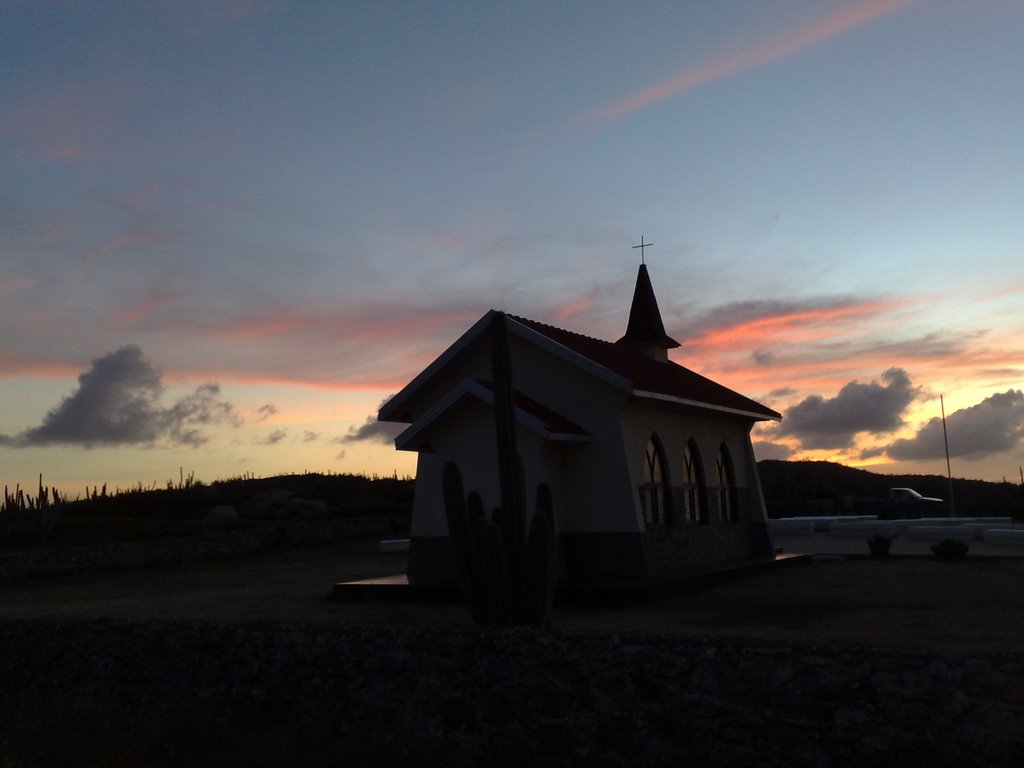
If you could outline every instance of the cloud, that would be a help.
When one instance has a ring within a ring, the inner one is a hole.
[[[25,97],[4,106],[0,113],[0,132],[10,139],[8,156],[21,162],[72,165],[102,157],[104,150],[113,144],[118,126],[132,117],[133,110],[147,93],[147,88],[133,76],[132,67],[121,68],[93,73],[79,71],[60,84],[51,84],[47,79],[44,87],[27,91]],[[126,151],[123,143],[117,148]]]
[[[758,461],[767,460],[785,460],[791,457],[794,453],[793,449],[784,444],[768,441],[756,441],[752,443],[755,456]]]
[[[85,255],[84,259],[87,265],[94,266],[114,256],[124,253],[143,251],[151,251],[174,242],[174,237],[155,232],[139,230],[137,231],[130,231],[108,239],[90,248]]]
[[[255,410],[256,415],[254,419],[256,423],[262,422],[278,413],[278,409],[273,403],[268,403]]]
[[[818,395],[810,396],[785,411],[777,434],[796,437],[804,449],[846,448],[851,446],[855,435],[861,432],[885,433],[894,431],[904,425],[902,416],[907,407],[918,395],[919,388],[913,386],[907,372],[898,368],[890,368],[881,375],[881,383],[875,381],[865,384],[853,380],[845,385],[834,398],[826,399]]]
[[[611,103],[577,116],[572,123],[582,126],[592,126],[620,119],[647,107],[710,82],[758,67],[789,55],[891,13],[909,4],[912,0],[864,0],[848,4],[834,13],[769,39],[738,53],[719,56]]]
[[[129,345],[93,361],[89,369],[79,375],[77,388],[46,415],[41,424],[13,436],[0,435],[0,444],[16,447],[29,447],[61,444],[78,445],[83,447],[150,444],[163,440],[176,444],[197,447],[207,441],[197,427],[217,423],[225,423],[237,426],[243,423],[231,404],[221,399],[219,386],[214,383],[204,384],[169,406],[162,406],[159,401],[164,391],[160,373],[144,356],[139,346]]]
[[[329,444],[336,445],[346,445],[349,441],[347,434],[346,436],[340,436],[333,438],[329,441]],[[335,460],[343,460],[346,456],[346,450],[341,448],[335,456]]]
[[[131,327],[159,312],[180,297],[177,291],[162,287],[150,291],[143,299],[119,312],[116,323],[122,328]]]
[[[174,405],[165,409],[155,408],[152,413],[158,426],[158,434],[169,437],[173,442],[196,447],[206,442],[206,438],[195,428],[185,428],[189,425],[207,425],[217,423],[225,423],[239,427],[243,422],[234,409],[233,405],[221,399],[219,386],[214,383],[206,383],[197,387],[193,393],[177,401]]]
[[[303,435],[302,442],[307,443],[318,441],[320,437],[320,433],[310,430],[306,430]]]
[[[974,327],[922,330],[917,318],[935,308],[934,296],[908,294],[903,296],[825,296],[729,303],[682,316],[673,335],[682,341],[683,347],[672,355],[673,359],[731,387],[761,399],[785,400],[783,407],[797,402],[792,396],[837,391],[852,379],[869,380],[878,372],[895,367],[913,371],[923,381],[942,376],[966,377],[993,392],[1019,385],[1022,376],[1013,364],[1022,359],[1020,335]],[[942,322],[956,322],[952,314]]]
[[[407,425],[378,421],[375,415],[370,415],[363,424],[357,427],[352,427],[346,435],[338,439],[343,444],[349,444],[357,442],[366,442],[386,444],[391,444],[396,436],[407,427]]]
[[[184,345],[193,359],[203,359],[203,375],[266,382],[295,382],[341,389],[391,389],[403,386],[486,311],[486,307],[432,309],[376,303],[371,307],[336,309],[307,302],[305,306],[283,306],[275,300],[260,309],[237,310],[208,304],[202,307],[176,306],[173,326],[166,332]],[[258,345],[259,354],[249,352]]]
[[[404,424],[384,422],[378,420],[375,412],[368,417],[363,424],[351,427],[346,435],[334,439],[330,442],[342,445],[363,442],[391,444],[396,436],[408,426]],[[394,395],[389,395],[382,400],[377,410],[384,406]]]
[[[218,2],[205,2],[201,0],[157,0],[154,7],[163,13],[188,34],[197,35],[219,32],[268,13],[280,4],[276,0],[218,0]]]
[[[283,429],[279,429],[272,432],[263,439],[258,442],[263,445],[274,445],[279,443],[287,437],[287,430]]]
[[[556,311],[555,319],[560,325],[568,322],[577,315],[588,310],[593,306],[594,300],[593,291],[589,294],[585,295],[564,302]]]
[[[1012,449],[1024,440],[1024,391],[1010,389],[1005,392],[993,395],[975,405],[957,411],[946,417],[950,456],[975,459]],[[910,461],[941,458],[945,456],[942,421],[936,416],[923,425],[914,437],[895,441],[886,450],[891,459]]]
[[[883,444],[882,446],[873,446],[862,450],[858,455],[861,460],[866,460],[876,458],[886,454],[886,448]]]
[[[901,305],[901,301],[885,299],[840,296],[794,301],[777,301],[763,300],[736,302],[717,307],[688,323],[685,346],[696,350],[711,351],[750,350],[759,365],[771,365],[777,362],[777,356],[770,346],[782,342],[789,344],[814,342],[833,338],[837,330],[862,326],[865,320],[881,315]]]

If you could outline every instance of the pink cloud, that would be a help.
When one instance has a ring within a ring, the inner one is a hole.
[[[243,315],[217,322],[215,326],[206,328],[205,333],[236,341],[268,340],[301,337],[307,340],[355,343],[364,342],[382,342],[397,338],[422,338],[443,330],[460,327],[470,315],[462,309],[410,309],[394,306],[375,306],[356,310],[341,311],[312,308],[295,309],[276,307],[264,307],[257,313]]]
[[[89,249],[86,254],[85,261],[87,265],[93,266],[118,253],[138,248],[146,248],[165,245],[172,240],[167,236],[147,231],[131,231],[107,240]]]
[[[9,350],[0,350],[0,379],[33,378],[63,378],[76,376],[82,370],[79,363],[69,363],[51,359],[45,359],[35,355],[29,355]]]
[[[558,323],[563,324],[571,320],[574,316],[591,308],[594,302],[594,295],[585,295],[564,303],[558,309],[555,316]]]
[[[49,145],[43,148],[45,158],[52,161],[64,161],[80,159],[92,155],[93,151],[78,139],[68,136],[56,136]]]
[[[9,276],[0,271],[0,294],[12,294],[31,286],[33,282],[31,279],[21,276]]]
[[[821,306],[760,305],[756,304],[722,308],[723,319],[686,339],[684,347],[702,356],[715,357],[736,350],[750,350],[777,343],[803,344],[835,337],[839,328],[852,325],[860,328],[864,320],[899,308],[904,302],[888,300],[844,300]]]
[[[158,288],[149,292],[142,300],[120,312],[117,319],[117,325],[123,329],[134,326],[143,320],[155,314],[178,298],[179,293],[174,290],[163,288]]]
[[[126,69],[116,73],[79,78],[33,94],[0,111],[0,133],[10,146],[12,155],[22,162],[35,163],[40,161],[66,164],[96,157],[116,126],[124,121],[126,112],[142,91],[132,72]]]
[[[990,301],[1024,293],[1024,283],[1010,283],[1000,288],[985,294],[980,294],[971,299],[969,303],[986,303]]]
[[[400,225],[397,230],[381,234],[381,240],[400,248],[434,252],[436,256],[472,253],[475,259],[492,250],[493,233],[501,229],[501,221],[494,218],[485,218],[474,222],[473,226],[460,228],[430,229],[418,228],[410,229]]]
[[[684,346],[672,356],[677,361],[753,397],[786,389],[790,394],[778,398],[837,390],[852,378],[870,376],[892,367],[904,367],[925,383],[957,379],[976,383],[1008,375],[1024,358],[1024,351],[1011,335],[1000,337],[980,331],[911,334],[906,319],[915,315],[920,305],[931,305],[931,296],[918,296],[911,299],[844,299],[805,306],[789,303],[750,303],[721,308],[689,334],[677,333]],[[904,334],[894,335],[895,328],[906,328]]]
[[[427,365],[483,313],[475,308],[423,308],[376,305],[349,309],[319,306],[299,307],[265,306],[227,317],[212,316],[180,318],[164,325],[164,334],[172,334],[182,346],[173,369],[238,381],[298,384],[340,390],[368,390],[400,387]],[[212,369],[204,366],[207,360],[214,361]]]
[[[185,31],[191,34],[197,34],[216,31],[236,25],[249,19],[266,14],[280,3],[275,0],[218,0],[214,3],[207,0],[157,0],[154,6]]]
[[[1008,339],[996,344],[981,335],[968,333],[950,337],[930,335],[898,341],[885,340],[885,335],[871,332],[861,335],[851,329],[837,329],[835,336],[807,344],[796,342],[790,346],[783,335],[776,339],[777,357],[767,355],[759,360],[756,348],[730,349],[716,353],[709,350],[694,354],[687,351],[686,359],[676,356],[679,362],[755,398],[765,399],[779,410],[809,394],[836,392],[853,378],[868,378],[891,367],[903,367],[926,388],[938,390],[942,386],[996,388],[1019,384],[1024,366],[1024,351],[1019,342]]]
[[[830,15],[776,37],[768,39],[748,49],[732,55],[723,56],[683,71],[669,78],[616,101],[577,116],[572,123],[581,126],[592,126],[620,119],[632,113],[673,96],[696,88],[710,82],[764,65],[894,12],[910,4],[914,0],[862,0],[850,4]]]
[[[93,155],[95,141],[105,123],[98,111],[90,106],[88,97],[82,92],[93,90],[88,84],[74,83],[66,87],[39,94],[0,113],[0,131],[13,139],[13,147],[18,156],[28,160],[40,159],[51,162],[65,162]]]

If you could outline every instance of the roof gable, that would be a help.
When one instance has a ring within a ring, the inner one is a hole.
[[[524,318],[508,315],[510,332],[573,364],[614,387],[637,397],[720,411],[758,420],[781,420],[780,414],[734,391],[671,361],[663,362],[654,360],[630,347],[597,339]],[[420,390],[462,355],[488,328],[495,310],[490,310],[405,387],[380,408],[377,419],[384,421],[413,422],[408,406]],[[427,407],[432,411],[440,402]]]
[[[412,418],[406,413],[408,403],[418,391],[443,369],[452,363],[488,328],[494,310],[490,310],[404,387],[381,406],[378,412],[378,421],[411,422]]]
[[[454,364],[487,330],[496,310],[490,310],[409,383],[379,409],[378,419],[382,421],[413,422],[408,406],[415,398],[416,394],[447,367]],[[508,331],[526,341],[570,362],[595,377],[624,392],[631,392],[633,387],[631,380],[561,344],[544,334],[536,332],[530,325],[525,324],[513,315],[508,315]]]
[[[492,383],[470,379],[466,379],[415,421],[412,425],[397,436],[395,440],[396,447],[401,450],[419,450],[412,445],[418,438],[423,436],[430,428],[467,398],[475,398],[490,406],[494,406],[494,392]],[[516,422],[545,439],[555,441],[588,442],[592,435],[575,423],[515,390],[514,395]]]

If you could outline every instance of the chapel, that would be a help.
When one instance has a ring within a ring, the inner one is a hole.
[[[754,423],[782,418],[772,410],[669,359],[668,351],[681,345],[666,333],[646,264],[640,264],[624,335],[613,343],[507,313],[506,320],[513,381],[518,444],[527,490],[546,482],[553,497],[560,584],[573,586],[634,585],[769,560],[774,556],[750,435]],[[489,327],[496,310],[489,311],[379,410],[379,420],[409,424],[395,439],[396,449],[418,452],[408,567],[409,584],[436,585],[457,581],[442,494],[442,472],[446,461],[457,462],[467,490],[480,492],[486,510],[500,503],[494,416]]]

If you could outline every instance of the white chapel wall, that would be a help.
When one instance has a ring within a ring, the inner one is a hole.
[[[642,482],[644,455],[648,441],[653,433],[657,434],[664,451],[669,486],[680,486],[682,477],[684,453],[689,440],[693,439],[699,451],[705,486],[710,489],[717,485],[715,462],[720,446],[725,443],[732,459],[735,484],[740,487],[748,487],[758,482],[751,448],[747,420],[702,409],[665,405],[634,399],[623,411],[622,430],[630,473],[635,517],[642,525],[642,512],[637,489]]]
[[[572,532],[609,532],[636,531],[635,523],[622,511],[630,509],[631,499],[619,415],[629,395],[570,362],[513,336],[512,341],[514,383],[517,389],[590,433],[592,439],[585,443],[566,443],[560,446],[562,486],[560,497],[564,515],[561,519],[564,530]]]
[[[454,461],[460,469],[465,493],[476,492],[480,494],[485,512],[489,514],[501,504],[500,482],[493,408],[479,401],[468,397],[450,416],[434,426],[430,435],[431,452],[421,452],[419,456],[411,535],[415,537],[448,536],[447,516],[443,496],[443,468],[446,461]],[[546,482],[553,491],[556,524],[561,531],[565,509],[562,496],[561,456],[533,431],[517,426],[517,447],[523,463],[527,513],[531,514],[535,509],[537,486]]]
[[[474,398],[466,398],[449,417],[441,420],[432,427],[429,438],[431,453],[421,452],[418,464],[413,518],[411,536],[448,536],[448,529],[443,500],[442,476],[444,464],[452,460],[458,465],[466,494],[474,490],[480,494],[486,511],[498,504],[500,497],[496,448],[494,448],[494,425],[492,408]]]

